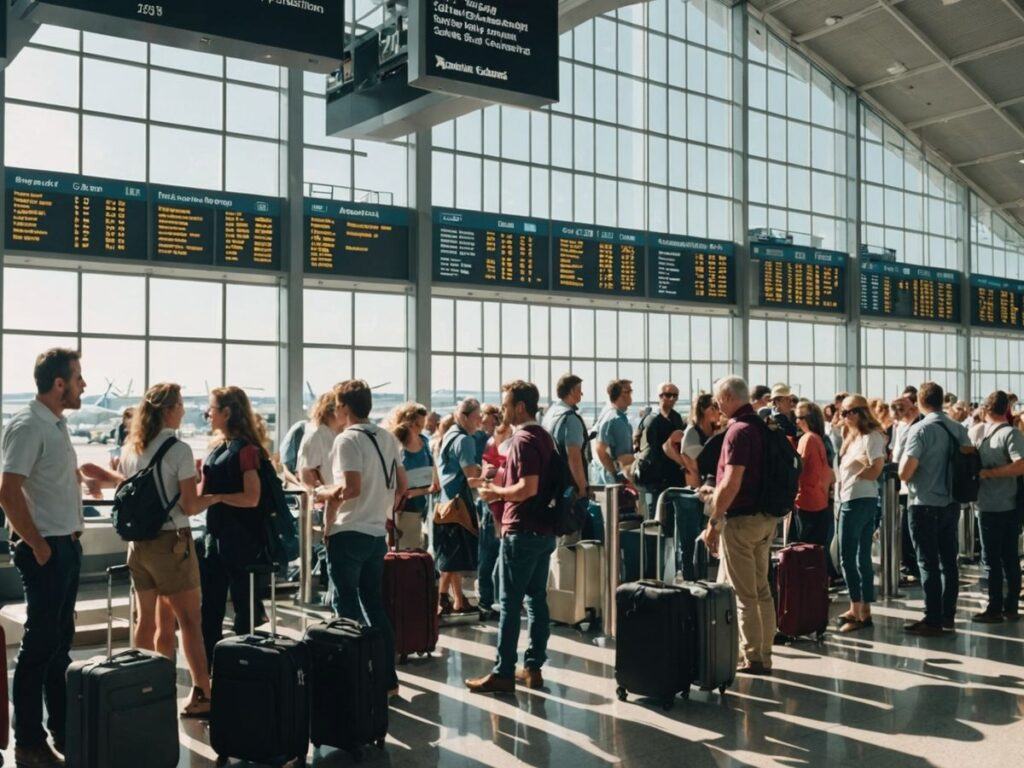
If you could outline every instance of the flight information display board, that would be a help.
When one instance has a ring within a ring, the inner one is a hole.
[[[550,289],[550,245],[548,221],[456,210],[433,209],[433,279],[438,282],[467,283],[488,286],[546,290]]]
[[[410,215],[408,209],[370,204],[306,199],[304,205],[305,272],[358,277],[410,280]]]
[[[164,187],[152,187],[150,191],[152,210],[152,256],[153,260],[194,265],[212,265],[250,269],[281,270],[281,204],[280,199]]]
[[[971,295],[971,325],[983,326],[1002,329],[1020,330],[1024,328],[1024,282],[1015,280],[976,275],[970,276]]]
[[[847,270],[847,254],[800,246],[764,243],[751,243],[751,257],[757,264],[758,305],[765,307],[775,307],[818,312],[841,313],[846,312]]]
[[[606,228],[563,222],[552,222],[553,261],[553,290],[631,297],[644,297],[646,293],[645,270],[646,234],[642,232]]]
[[[960,321],[960,272],[889,262],[866,261],[861,263],[860,292],[861,314],[899,319],[934,321],[956,323]]]
[[[147,256],[147,195],[145,185],[128,182],[9,168],[5,173],[8,196],[6,218],[6,246],[7,250],[145,260]]]
[[[736,303],[736,277],[735,248],[734,243],[661,234],[650,234],[647,241],[648,275],[648,296],[653,299],[664,299],[697,303],[732,304]]]

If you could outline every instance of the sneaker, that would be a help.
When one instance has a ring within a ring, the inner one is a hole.
[[[467,679],[465,683],[468,689],[474,693],[515,693],[515,678],[508,678],[500,677],[492,673],[477,679]]]
[[[922,620],[904,626],[904,631],[909,634],[927,637],[940,637],[945,634],[942,628],[929,625]]]
[[[972,616],[972,621],[980,623],[986,623],[990,624],[997,623],[1002,623],[1004,620],[1004,616],[998,612],[991,612],[987,610]]]
[[[16,768],[64,768],[65,763],[51,748],[46,742],[40,745],[29,747],[15,746],[15,762]]]
[[[543,687],[543,680],[541,670],[529,667],[524,667],[516,672],[515,678],[517,683],[531,689],[539,689]]]

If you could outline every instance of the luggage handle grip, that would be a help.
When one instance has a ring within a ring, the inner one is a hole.
[[[257,574],[269,574],[271,591],[270,600],[271,635],[276,635],[277,631],[276,600],[276,563],[262,563],[248,566],[250,595],[249,596],[250,618],[250,635],[255,635],[255,618],[256,588],[255,583]]]
[[[130,575],[130,568],[126,563],[108,567],[106,570],[107,576],[107,658],[108,662],[114,658],[113,651],[113,624],[114,620],[113,605],[113,583],[116,576]],[[134,612],[134,585],[129,578],[129,595],[128,599],[129,613],[129,623],[128,628],[130,648],[133,648]]]
[[[655,579],[660,580],[662,573],[661,555],[662,545],[663,527],[661,522],[657,520],[647,520],[641,522],[639,530],[640,534],[640,554],[639,563],[641,581],[645,578],[644,556],[646,548],[645,533],[646,529],[652,527],[657,528],[656,553],[656,566]]]

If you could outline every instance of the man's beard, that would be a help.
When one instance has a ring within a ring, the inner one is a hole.
[[[69,393],[65,392],[62,398],[61,405],[68,410],[78,410],[81,406],[81,396],[80,394],[73,396]]]

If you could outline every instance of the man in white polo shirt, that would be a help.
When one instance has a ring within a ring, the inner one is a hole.
[[[47,726],[59,751],[63,752],[65,733],[65,674],[70,661],[69,652],[75,631],[74,616],[82,554],[79,539],[84,528],[81,505],[81,479],[63,411],[79,409],[85,388],[78,351],[56,348],[40,354],[35,363],[36,399],[13,417],[3,434],[0,504],[17,539],[13,558],[24,583],[27,617],[13,682],[15,754],[17,768],[50,768],[65,764],[49,747],[42,720],[44,693],[48,712]]]

